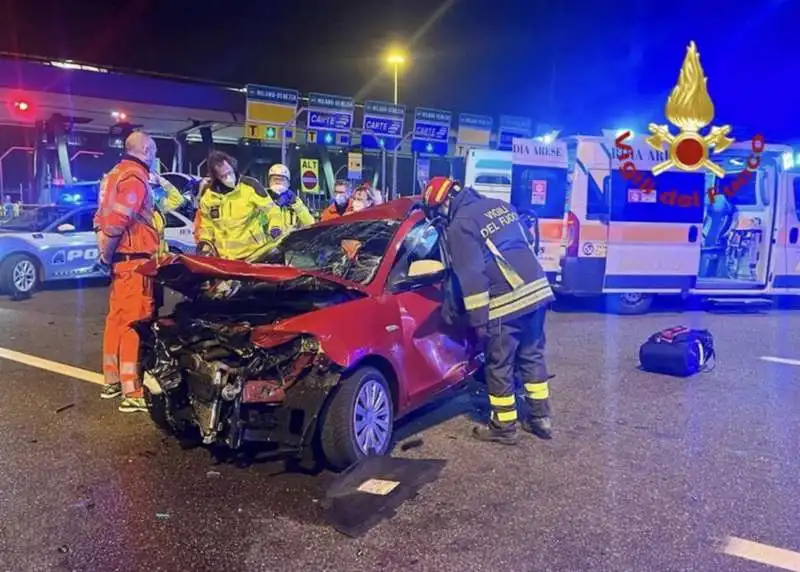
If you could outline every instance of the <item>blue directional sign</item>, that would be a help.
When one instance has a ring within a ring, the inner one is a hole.
[[[507,116],[501,116],[498,134],[497,147],[498,150],[512,150],[513,138],[528,138],[532,136],[532,123],[530,119],[526,118]]]
[[[366,101],[364,107],[363,130],[361,142],[362,149],[387,149],[392,150],[399,146],[402,140],[405,114],[405,106],[377,101]]]
[[[321,145],[344,146],[349,146],[351,142],[351,132],[353,125],[353,114],[355,105],[353,98],[317,93],[309,93],[309,108],[307,118],[307,142]]]
[[[448,152],[449,133],[451,124],[452,116],[451,112],[447,111],[425,108],[416,108],[415,113],[414,131],[412,141],[412,152],[445,156]]]

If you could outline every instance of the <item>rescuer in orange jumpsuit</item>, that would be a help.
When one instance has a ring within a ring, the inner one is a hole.
[[[342,216],[348,212],[349,202],[351,193],[348,181],[339,180],[334,184],[333,200],[332,204],[322,211],[321,216],[321,221],[333,220]]]
[[[133,322],[151,317],[154,311],[153,285],[150,279],[137,272],[138,268],[159,251],[160,234],[154,222],[154,199],[148,182],[149,174],[156,160],[157,149],[154,139],[142,132],[134,132],[125,141],[125,155],[105,178],[100,190],[98,210],[94,222],[100,256],[100,264],[110,269],[111,281],[108,312],[106,320],[103,343],[103,369],[105,384],[101,393],[102,398],[113,398],[124,394],[118,410],[125,412],[146,411],[139,361],[139,337],[129,325]]]

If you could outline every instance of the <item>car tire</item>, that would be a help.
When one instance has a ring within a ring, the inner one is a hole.
[[[652,294],[630,292],[632,293],[614,294],[606,295],[606,306],[609,311],[616,314],[625,315],[630,315],[643,314],[647,313],[653,303],[654,297]]]
[[[4,292],[20,298],[29,296],[40,286],[39,267],[37,261],[31,256],[23,254],[16,254],[5,259],[0,266],[0,287]]]
[[[390,451],[392,443],[394,416],[394,406],[389,385],[381,372],[371,367],[362,367],[343,378],[335,389],[328,402],[326,410],[323,415],[320,433],[320,446],[325,459],[332,469],[341,471],[369,455],[385,455]],[[357,410],[362,411],[367,410],[367,417],[357,415]]]

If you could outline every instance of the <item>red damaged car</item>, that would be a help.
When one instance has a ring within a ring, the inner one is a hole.
[[[275,248],[250,263],[179,254],[142,270],[185,297],[169,316],[139,323],[145,369],[152,377],[146,383],[154,421],[174,433],[199,432],[205,444],[223,444],[237,450],[245,440],[273,443],[281,452],[298,455],[319,449],[332,467],[342,469],[366,455],[387,453],[391,446],[394,421],[470,375],[478,365],[467,332],[446,325],[441,316],[443,266],[439,258],[437,229],[428,223],[411,199],[402,199],[292,232]]]

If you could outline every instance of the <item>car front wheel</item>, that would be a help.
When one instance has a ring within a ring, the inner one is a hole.
[[[27,296],[33,293],[39,287],[39,277],[38,268],[36,262],[32,257],[22,254],[9,256],[0,267],[0,282],[4,291],[14,296]]]
[[[393,434],[394,408],[389,385],[381,372],[371,367],[362,367],[345,377],[334,390],[323,418],[320,436],[320,442],[323,454],[333,469],[342,470],[369,455],[385,455],[391,448]]]

